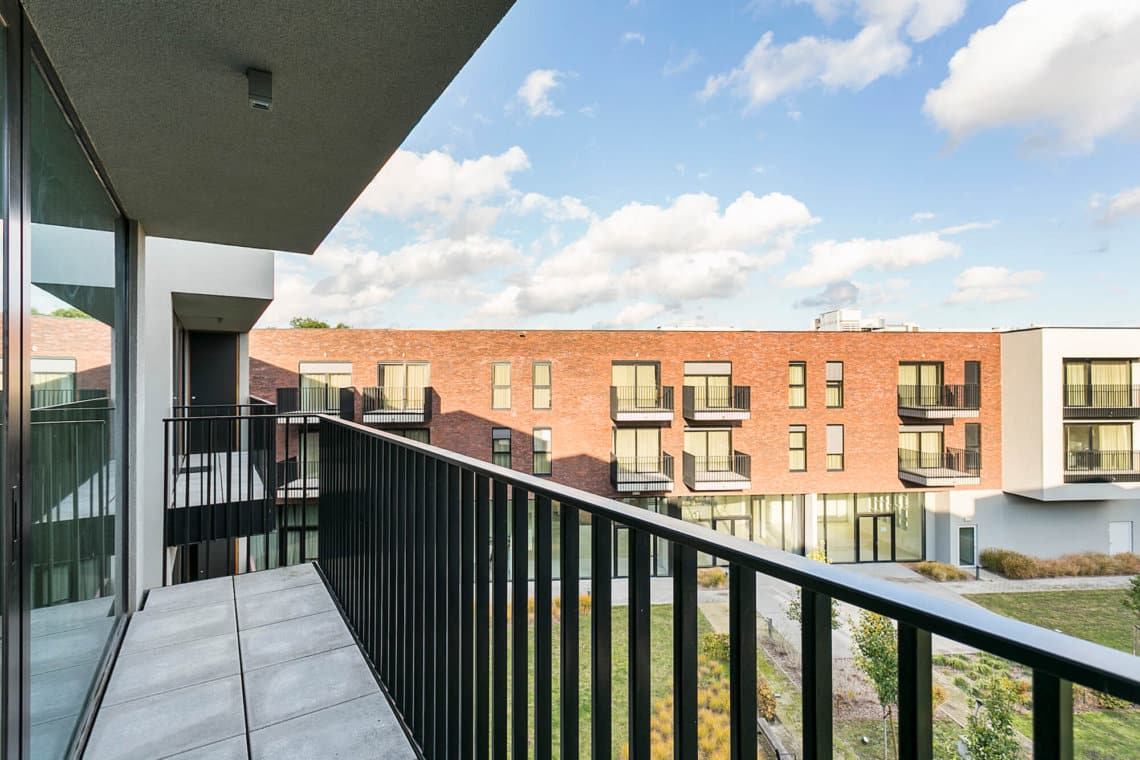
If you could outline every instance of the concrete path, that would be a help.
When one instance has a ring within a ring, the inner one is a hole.
[[[233,760],[329,758],[415,758],[414,753],[321,578],[311,564],[152,589],[144,609],[132,617],[97,716],[84,757],[90,760],[157,758]]]
[[[1121,589],[1129,587],[1131,576],[1070,577],[1012,580],[984,570],[981,573],[981,579],[962,582],[951,582],[936,584],[958,594],[1013,593],[1040,591]]]

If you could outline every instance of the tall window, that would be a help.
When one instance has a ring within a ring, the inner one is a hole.
[[[387,362],[379,364],[380,409],[400,411],[409,410],[423,410],[430,376],[430,364],[426,362]]]
[[[1121,408],[1137,405],[1132,396],[1132,362],[1126,359],[1109,359],[1105,360],[1064,360],[1065,406],[1075,407],[1084,406]]]
[[[901,466],[912,469],[921,468],[940,468],[944,466],[943,430],[900,430],[899,437],[899,457]]]
[[[693,400],[696,409],[727,409],[732,407],[731,362],[684,362],[684,386],[692,388]]]
[[[844,404],[844,385],[843,372],[844,366],[842,362],[832,361],[826,362],[826,407],[831,408],[842,408]]]
[[[827,425],[826,432],[827,457],[826,466],[828,471],[842,471],[844,468],[844,425]]]
[[[807,458],[806,425],[791,425],[789,428],[789,471],[806,471],[807,467]]]
[[[684,439],[685,452],[696,458],[696,466],[698,471],[718,472],[719,471],[732,471],[732,454],[731,431],[726,429],[720,430],[685,430]]]
[[[552,466],[551,428],[534,428],[533,433],[533,471],[535,475],[551,475]]]
[[[966,423],[964,427],[965,431],[965,448],[967,460],[967,465],[976,468],[980,465],[981,439],[980,423]]]
[[[619,408],[656,408],[660,402],[659,364],[652,362],[616,362],[612,364],[611,384],[617,389]]]
[[[1113,470],[1130,471],[1135,469],[1133,453],[1132,425],[1128,423],[1096,423],[1092,424],[1065,424],[1066,457],[1066,468],[1070,470]]]
[[[619,470],[630,472],[658,472],[661,466],[660,428],[619,428],[614,430],[614,454]]]
[[[806,406],[806,364],[803,362],[789,362],[789,397],[788,404],[790,408],[802,408]]]
[[[511,438],[511,430],[508,428],[501,428],[497,427],[492,429],[492,463],[498,466],[511,469],[512,463]]]
[[[340,390],[351,385],[352,364],[345,362],[301,362],[299,366],[300,384],[300,411],[326,411],[339,409]]]
[[[906,406],[938,406],[942,401],[943,371],[943,363],[929,362],[905,362],[899,364],[898,388],[900,403]]]
[[[551,386],[552,382],[551,361],[540,361],[533,364],[532,373],[532,405],[534,409],[550,409],[552,400]]]
[[[511,366],[509,362],[494,362],[492,366],[492,409],[511,409]]]
[[[430,444],[430,431],[426,428],[410,428],[408,429],[388,429],[387,432],[421,443]]]

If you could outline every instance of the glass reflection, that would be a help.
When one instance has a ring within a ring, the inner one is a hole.
[[[118,494],[115,383],[120,368],[115,349],[117,214],[67,121],[38,70],[32,68],[29,95],[31,164],[30,168],[31,258],[31,435],[29,448],[31,529],[29,590],[31,611],[31,747],[33,757],[53,758],[65,755],[116,616]]]

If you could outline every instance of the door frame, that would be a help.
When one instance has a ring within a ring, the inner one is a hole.
[[[855,564],[894,562],[896,553],[896,515],[892,513],[856,513],[855,518],[854,542],[855,548]],[[880,520],[889,521],[890,529],[890,556],[886,558],[879,558],[879,550],[878,533]],[[863,520],[871,520],[873,525],[873,534],[874,538],[871,550],[871,559],[863,559],[863,548],[861,544],[861,526]]]

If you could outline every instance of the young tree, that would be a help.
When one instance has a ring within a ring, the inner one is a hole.
[[[801,596],[798,594],[793,594],[786,605],[785,613],[789,620],[794,622],[801,623],[802,619]],[[834,600],[831,601],[831,626],[832,630],[839,630],[841,623],[839,616],[838,609]],[[818,550],[814,550],[807,555],[808,558],[820,562],[829,563],[824,553]]]
[[[897,635],[891,619],[862,609],[857,619],[851,621],[852,639],[856,647],[854,661],[873,684],[878,700],[883,712],[883,757],[888,759],[888,729],[892,723],[892,706],[898,702]]]
[[[72,307],[60,307],[62,308],[57,308],[50,312],[50,316],[67,318],[82,319],[91,319],[90,315],[80,309]]]
[[[1020,749],[1013,725],[1014,712],[1021,697],[1016,684],[1007,677],[997,676],[985,680],[979,687],[981,702],[981,708],[968,717],[965,744],[971,760],[1005,760],[1019,756]]]

